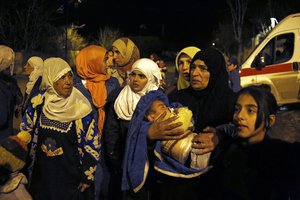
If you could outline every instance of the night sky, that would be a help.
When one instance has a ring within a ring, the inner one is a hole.
[[[217,27],[217,20],[221,13],[228,8],[225,0],[185,0],[184,3],[179,4],[173,1],[155,0],[134,2],[125,1],[121,2],[113,1],[84,0],[77,7],[69,6],[69,20],[74,22],[79,25],[81,24],[85,24],[85,28],[81,30],[81,34],[94,36],[101,27],[107,26],[119,29],[125,36],[151,35],[158,36],[162,36],[162,27],[164,27],[164,38],[179,45],[206,45],[211,39],[213,29]],[[144,28],[140,28],[141,23],[145,25]]]

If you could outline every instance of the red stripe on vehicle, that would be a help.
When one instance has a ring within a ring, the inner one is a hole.
[[[246,68],[241,70],[240,75],[241,77],[245,76],[258,75],[267,74],[285,72],[293,71],[293,68],[291,63],[285,63],[287,64],[273,65],[269,65],[268,67],[264,67],[260,70],[256,70],[255,68]]]

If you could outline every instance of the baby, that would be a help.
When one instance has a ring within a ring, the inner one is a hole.
[[[164,119],[166,119],[176,115],[179,117],[175,122],[181,122],[184,124],[180,128],[184,130],[187,135],[183,138],[179,140],[167,140],[161,141],[162,152],[166,154],[181,163],[195,169],[202,169],[208,167],[209,158],[211,153],[209,153],[202,155],[198,155],[193,152],[197,150],[192,148],[192,141],[196,133],[191,133],[194,129],[192,118],[192,111],[185,107],[174,108],[170,108],[165,105],[163,101],[159,100],[154,100],[146,114],[146,118],[151,122],[155,121],[158,117],[166,111],[167,113]]]

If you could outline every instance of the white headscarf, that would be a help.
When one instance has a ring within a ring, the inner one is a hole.
[[[43,112],[47,118],[58,121],[67,122],[73,121],[84,117],[89,114],[92,110],[91,106],[87,98],[77,89],[74,86],[69,97],[65,98],[58,95],[53,86],[53,84],[66,74],[71,71],[72,72],[70,67],[67,62],[60,58],[49,58],[44,61],[44,69],[42,81],[41,88],[46,90],[45,97],[45,103],[43,107]]]
[[[26,86],[26,93],[29,95],[35,83],[40,76],[42,76],[43,70],[43,61],[40,57],[34,56],[27,61],[28,64],[34,68],[32,72],[30,73],[29,80]]]
[[[114,107],[116,113],[118,117],[124,120],[130,120],[133,114],[137,104],[142,96],[153,90],[157,90],[159,88],[161,80],[162,80],[161,73],[161,72],[158,66],[155,62],[150,59],[146,58],[143,58],[138,60],[133,64],[131,72],[137,70],[143,73],[147,78],[147,82],[145,86],[140,92],[136,93],[131,89],[129,85],[126,85],[122,90],[118,96],[115,102]]]
[[[9,47],[4,45],[0,45],[0,72],[10,67],[10,75],[13,75],[14,65],[15,54],[13,50]]]

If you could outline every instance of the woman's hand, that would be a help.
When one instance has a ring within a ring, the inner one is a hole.
[[[195,136],[193,140],[192,148],[196,149],[196,151],[193,151],[197,154],[200,155],[213,151],[216,146],[219,142],[219,139],[216,133],[216,129],[212,127],[207,127],[203,130],[204,132],[205,133],[200,133]]]
[[[166,117],[166,112],[163,113],[163,114],[158,117],[159,118],[155,120],[149,128],[148,133],[148,139],[151,140],[176,140],[180,139],[186,135],[183,130],[179,128],[182,124],[181,122],[173,123],[177,118],[178,120],[178,116],[174,116],[169,118],[170,119],[164,119],[165,115]]]

